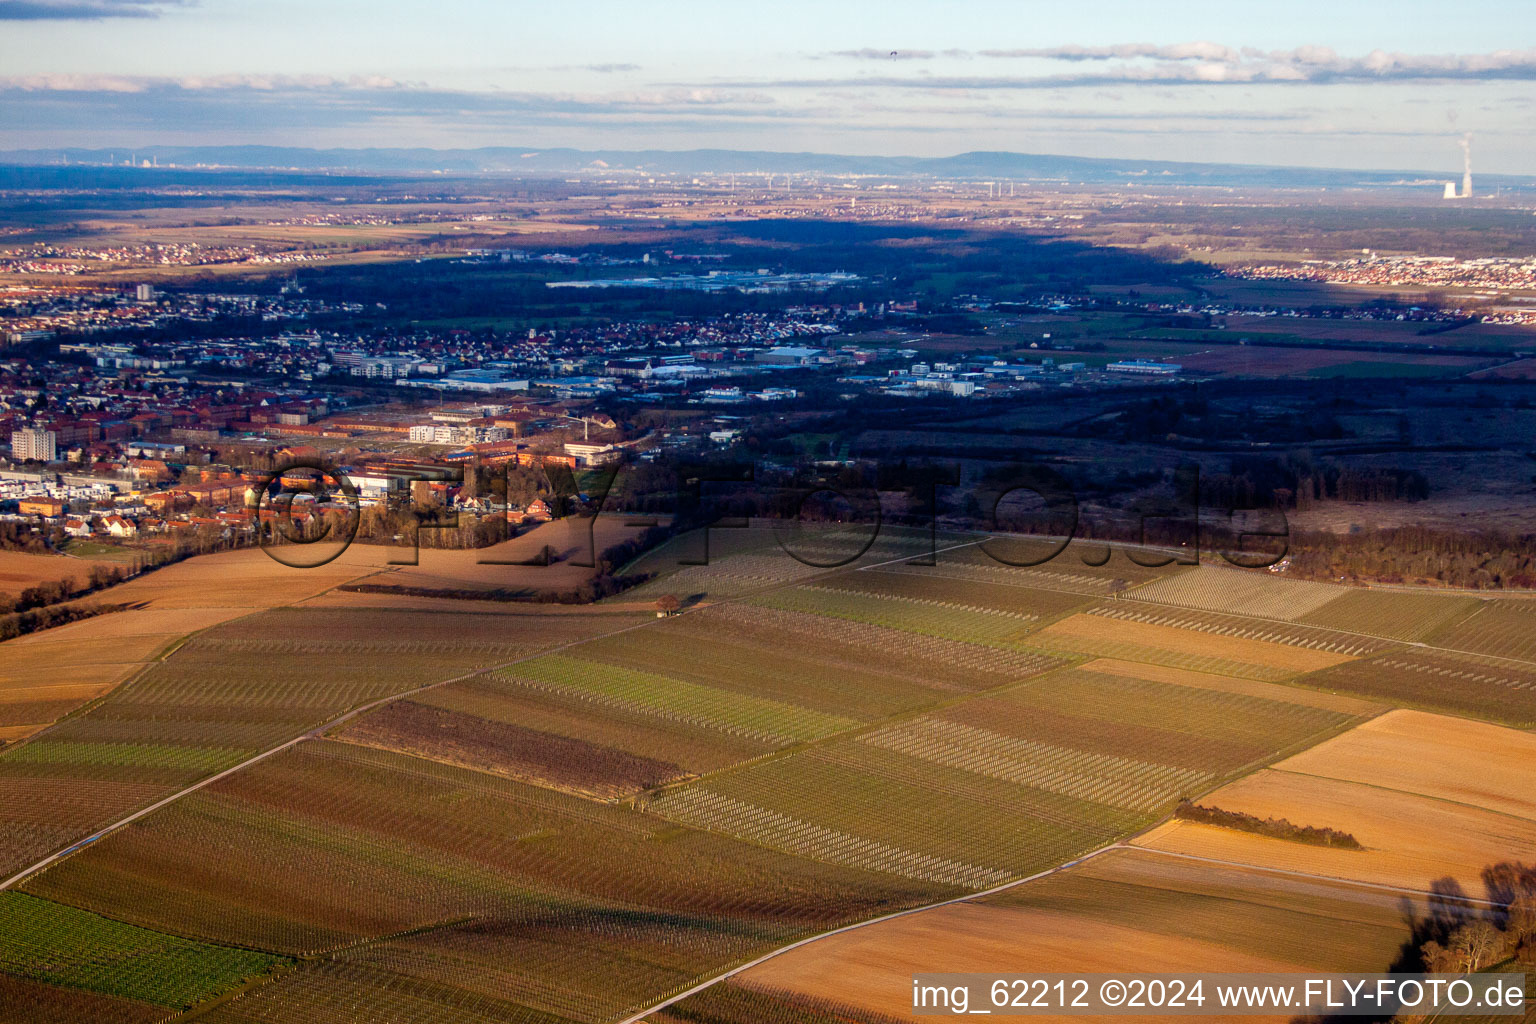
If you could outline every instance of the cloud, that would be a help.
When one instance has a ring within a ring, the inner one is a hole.
[[[689,87],[592,92],[469,91],[427,88],[382,77],[335,78],[300,76],[143,77],[88,75],[49,75],[0,78],[0,132],[32,132],[41,124],[54,131],[87,130],[217,131],[282,132],[322,128],[371,128],[382,131],[419,131],[426,125],[467,130],[505,130],[538,125],[686,125],[703,131],[713,122],[743,124],[782,120],[790,115],[776,106],[772,97],[758,92]]]
[[[827,56],[865,60],[930,60],[938,55],[932,50],[918,50],[863,48],[861,49],[834,51]]]
[[[404,87],[401,82],[382,76],[353,76],[345,79],[320,75],[281,75],[231,74],[207,76],[142,76],[95,74],[51,73],[0,78],[0,92],[119,93],[139,93],[162,90],[208,91],[231,90],[251,90],[264,92],[339,89],[391,89]]]
[[[857,86],[990,90],[1092,87],[1131,83],[1178,85],[1363,83],[1428,80],[1451,81],[1523,81],[1536,79],[1536,49],[1502,50],[1479,54],[1411,54],[1377,49],[1359,57],[1346,57],[1323,45],[1273,51],[1232,47],[1207,40],[1171,44],[1129,43],[1098,46],[1069,45],[1049,47],[968,51],[896,51],[897,58],[976,57],[995,59],[1028,59],[1070,65],[1094,64],[1093,71],[1059,71],[1017,76],[977,75],[906,78],[869,76],[837,80],[827,78],[733,83],[739,86],[835,88]],[[838,51],[830,56],[891,60],[891,51],[868,49]]]
[[[1197,41],[1167,45],[1133,43],[1091,47],[1072,45],[1047,48],[995,49],[977,51],[980,56],[995,58],[1041,58],[1076,62],[1115,59],[1151,58],[1170,61],[1188,61],[1192,60],[1234,62],[1240,59],[1240,50],[1212,42]]]
[[[1100,80],[1217,83],[1363,82],[1437,79],[1452,80],[1524,80],[1536,78],[1536,49],[1503,50],[1482,54],[1408,54],[1377,49],[1359,57],[1346,57],[1327,46],[1303,46],[1288,50],[1264,51],[1253,48],[1238,49],[1211,42],[1199,41],[1168,45],[1133,43],[1097,47],[1067,46],[1048,48],[980,51],[982,56],[1001,58],[1034,58],[1075,63],[1125,61],[1086,75],[1078,76],[1078,80]],[[1073,82],[1073,76],[1041,76],[1065,85]]]
[[[110,18],[155,18],[160,16],[166,7],[187,5],[183,0],[0,0],[0,21],[81,20],[96,20]]]

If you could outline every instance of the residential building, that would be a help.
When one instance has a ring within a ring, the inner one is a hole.
[[[32,460],[47,462],[57,461],[58,435],[53,431],[35,428],[23,428],[13,432],[11,436],[12,458],[17,461]]]

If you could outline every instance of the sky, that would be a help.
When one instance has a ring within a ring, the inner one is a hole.
[[[729,149],[938,156],[982,149],[1140,159],[1459,171],[1461,136],[1471,132],[1479,172],[1536,173],[1536,25],[1527,0],[1331,0],[909,2],[597,0],[576,3],[473,0],[0,0],[0,149],[254,144],[317,147],[571,147],[583,149]]]

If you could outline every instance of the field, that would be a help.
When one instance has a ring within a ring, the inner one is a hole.
[[[1194,570],[1137,587],[1130,595],[1139,600],[1260,618],[1293,620],[1301,618],[1340,596],[1341,590],[1329,585],[1276,578],[1259,572],[1203,565]]]
[[[1009,567],[968,546],[915,565],[926,538],[894,532],[849,567],[812,567],[783,553],[769,530],[718,531],[707,566],[689,566],[687,537],[637,560],[657,580],[591,608],[336,592],[334,583],[379,572],[376,548],[286,591],[264,564],[228,559],[216,590],[209,571],[137,581],[151,605],[95,621],[176,645],[133,679],[0,756],[0,854],[22,867],[157,799],[297,736],[302,742],[202,787],[28,877],[4,898],[105,928],[187,958],[185,988],[147,993],[123,977],[68,998],[102,1000],[101,1019],[153,1020],[153,1006],[189,1006],[213,1024],[408,1020],[425,1024],[610,1022],[741,962],[831,928],[1005,884],[1093,853],[1087,861],[979,902],[926,911],[807,945],[655,1017],[666,1024],[875,1024],[903,1010],[913,968],[1093,969],[1379,969],[1411,934],[1397,894],[1346,886],[1340,878],[1425,888],[1448,872],[1471,888],[1489,862],[1536,857],[1535,739],[1493,727],[1392,711],[1422,675],[1426,692],[1528,694],[1520,665],[1400,644],[1410,634],[1448,643],[1485,609],[1467,599],[1301,585],[1265,574],[1143,569],[1127,562]],[[1180,799],[1356,832],[1367,851],[1329,849],[1164,819]],[[76,982],[5,965],[0,983],[40,1006]],[[831,562],[847,534],[800,537],[797,550]],[[684,598],[683,614],[656,618],[649,603],[665,592]],[[194,620],[207,625],[186,638],[153,631]],[[214,1004],[211,995],[250,978],[248,992]]]
[[[84,989],[64,988],[9,975],[0,975],[0,1004],[6,1008],[7,1020],[22,1024],[53,1024],[65,1021],[90,1021],[94,1024],[154,1024],[165,1019],[171,1011],[163,1006],[99,994]]]
[[[297,569],[282,565],[258,550],[242,550],[199,557],[171,565],[82,599],[84,603],[125,603],[133,608],[20,637],[0,645],[0,743],[29,737],[90,700],[106,694],[159,659],[184,636],[263,609],[304,600],[376,569],[373,552],[355,547],[331,565],[315,569]],[[80,565],[71,559],[47,559],[61,566]],[[14,557],[0,552],[0,564]],[[15,556],[36,559],[46,556]]]
[[[893,629],[919,633],[967,643],[1007,645],[1013,639],[1027,631],[1031,623],[1038,621],[1039,615],[1033,612],[997,609],[935,598],[921,598],[895,594],[866,593],[834,586],[802,586],[776,592],[757,601],[762,605],[782,610],[834,617]]]
[[[414,701],[396,701],[348,727],[342,735],[349,742],[398,751],[602,799],[610,799],[684,778],[688,772],[678,764],[508,722],[501,722]]]
[[[1300,648],[1272,641],[1189,631],[1176,627],[1094,614],[1076,614],[1058,622],[1029,637],[1029,644],[1043,648],[1134,661],[1145,661],[1198,671],[1271,681],[1278,681],[1347,661],[1349,656],[1322,650]]]
[[[216,936],[254,948],[318,959],[214,1013],[213,1020],[286,1019],[301,1009],[305,1020],[390,1019],[416,995],[428,994],[429,1020],[462,1020],[461,1011],[496,1010],[506,1019],[605,1020],[658,992],[681,986],[702,971],[804,933],[946,891],[885,875],[835,868],[675,826],[632,810],[608,807],[433,762],[344,744],[316,742],[274,758],[126,829],[26,884],[28,892],[85,909],[110,906],[132,923],[195,938]],[[348,1002],[335,981],[371,981]]]
[[[1532,765],[1536,763],[1536,736],[1479,722],[1408,711],[1395,711],[1374,719],[1330,741],[1296,755],[1275,766],[1279,770],[1318,775],[1416,793],[1436,799],[1474,806],[1536,821],[1536,793],[1528,785]]]
[[[1336,630],[1289,622],[1251,618],[1239,615],[1192,610],[1142,603],[1135,599],[1123,599],[1110,604],[1101,605],[1088,609],[1089,614],[1116,620],[1286,645],[1354,657],[1371,654],[1394,646],[1390,641]]]
[[[647,1017],[650,1024],[897,1024],[911,1017],[893,1016],[859,1008],[837,996],[831,997],[807,996],[781,990],[749,987],[728,981],[710,987],[683,1001]]]
[[[707,608],[657,624],[656,628],[592,642],[581,649],[586,656],[708,686],[781,701],[861,722],[919,708],[953,694],[999,685],[1031,675],[1056,662],[1032,652],[1009,652],[849,620],[740,604],[726,604]]]
[[[522,662],[504,671],[458,682],[422,695],[420,704],[397,705],[365,716],[340,734],[341,738],[477,768],[610,800],[712,771],[792,745],[817,741],[894,714],[917,710],[981,688],[1017,682],[1058,663],[1036,652],[1003,650],[836,618],[736,604],[720,604],[574,647],[567,652]],[[901,665],[871,665],[870,655],[904,649],[909,655]]]
[[[595,560],[607,548],[638,535],[643,528],[626,526],[626,518],[619,515],[601,515],[594,518],[569,517],[542,524],[513,539],[486,548],[470,550],[376,547],[366,549],[379,564],[416,561],[417,564],[400,564],[369,580],[370,585],[435,590],[493,591],[500,590],[532,594],[540,590],[571,590],[596,575]],[[551,565],[519,565],[514,563],[533,561],[546,546],[554,550],[556,559]]]
[[[1369,357],[1355,351],[1300,347],[1282,347],[1260,344],[1234,345],[1229,342],[1215,345],[1190,343],[1166,346],[1182,365],[1192,371],[1268,378],[1289,376],[1454,377],[1482,370],[1494,360],[1484,357],[1437,354],[1397,354]]]
[[[1380,655],[1341,665],[1305,678],[1303,683],[1407,707],[1471,716],[1518,727],[1536,726],[1536,664],[1423,648],[1391,650]]]
[[[732,1024],[768,1019],[785,995],[836,1000],[859,1012],[910,1019],[911,975],[917,972],[1101,972],[1168,973],[1187,971],[1376,971],[1394,962],[1411,933],[1403,913],[1426,914],[1426,904],[1399,895],[1358,890],[1324,881],[1279,878],[1241,869],[1186,863],[1139,851],[1118,850],[981,901],[941,907],[839,934],[781,955],[739,975],[733,984],[759,995],[758,1016],[721,1017]],[[686,1001],[670,1014],[650,1018],[667,1024],[689,1020]]]
[[[50,583],[67,578],[73,580],[78,587],[87,582],[90,569],[94,561],[80,558],[66,558],[55,555],[26,553],[13,551],[0,551],[0,594],[14,597],[27,588],[42,583]]]
[[[877,600],[921,605],[940,617],[947,611],[969,612],[977,616],[1011,616],[1025,623],[1032,623],[1061,614],[1089,603],[1089,598],[1073,592],[1028,586],[1022,582],[1004,583],[960,578],[945,572],[943,566],[929,568],[902,563],[897,565],[846,573],[826,578],[802,589],[866,595]]]
[[[1487,655],[1531,661],[1536,658],[1536,601],[1522,599],[1486,600],[1471,614],[1438,633],[1435,638],[1437,643],[1450,648]]]
[[[1272,687],[1264,697],[1245,691],[1248,682],[1224,689],[1215,677],[1201,677],[1199,686],[1138,677],[1135,665],[1096,672],[1096,662],[951,703],[941,710],[866,730],[783,757],[749,764],[649,797],[645,805],[670,818],[819,859],[978,888],[1048,867],[1149,823],[1181,797],[1198,793],[1279,751],[1346,724],[1361,708],[1333,709],[1286,701],[1284,688]],[[997,828],[998,807],[1009,807],[1013,828]]]
[[[1424,640],[1448,623],[1461,619],[1478,609],[1482,603],[1477,598],[1375,589],[1345,591],[1333,600],[1297,618],[1302,622],[1405,641]]]
[[[758,524],[749,529],[712,528],[706,541],[700,530],[670,541],[638,558],[626,571],[655,574],[659,577],[631,592],[632,596],[650,599],[669,593],[688,601],[714,600],[744,596],[758,590],[825,575],[840,567],[881,565],[897,559],[926,555],[933,547],[941,548],[975,539],[940,534],[936,539],[923,532],[885,527],[871,540],[869,531],[856,528],[833,526],[781,532]]]
[[[445,615],[355,610],[318,611],[293,608],[251,615],[201,632],[126,686],[39,736],[0,753],[0,786],[15,794],[42,790],[60,802],[41,806],[21,799],[0,805],[0,868],[14,870],[65,844],[67,840],[207,775],[313,728],[363,702],[526,656],[542,648],[623,625],[625,618],[597,615],[497,616],[468,636],[445,629]]]
[[[1483,872],[1494,865],[1536,859],[1536,805],[1531,798],[1529,780],[1536,767],[1536,738],[1522,732],[1398,710],[1212,793],[1201,802],[1229,810],[1348,832],[1357,838],[1365,850],[1318,847],[1185,821],[1169,821],[1136,842],[1163,851],[1332,877],[1426,890],[1446,879],[1474,896],[1482,896]]]
[[[208,945],[124,924],[111,919],[14,892],[0,893],[0,970],[15,977],[182,1009],[288,962],[282,958],[244,950]]]
[[[824,737],[851,725],[851,721],[787,703],[565,655],[552,655],[517,665],[507,673],[522,685],[577,697],[587,701],[777,744],[784,744]]]

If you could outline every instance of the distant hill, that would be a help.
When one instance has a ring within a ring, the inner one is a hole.
[[[517,147],[461,149],[399,148],[327,149],[255,146],[153,147],[138,150],[76,149],[16,150],[0,152],[0,163],[25,166],[101,165],[130,158],[158,162],[159,170],[214,167],[281,172],[317,172],[373,175],[441,173],[514,175],[526,177],[625,172],[664,175],[687,175],[732,173],[852,175],[899,179],[919,177],[1030,182],[1296,188],[1351,188],[1419,184],[1460,178],[1450,169],[1420,172],[1382,171],[1112,159],[981,151],[936,158],[871,156],[706,149],[680,151],[544,149]],[[1536,177],[1484,175],[1478,179],[1485,186],[1536,189]]]

